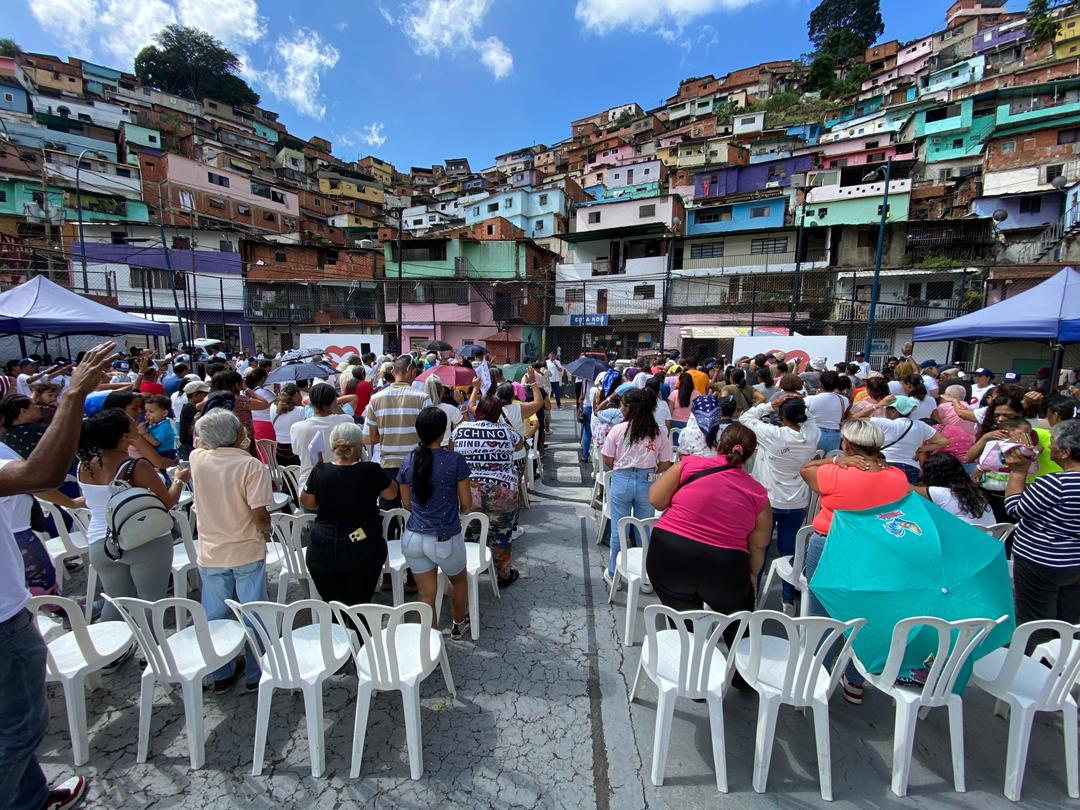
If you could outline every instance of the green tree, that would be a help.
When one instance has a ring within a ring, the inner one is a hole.
[[[811,13],[808,22],[808,32],[810,40],[818,51],[822,50],[830,34],[842,31],[853,36],[843,38],[848,45],[856,41],[862,43],[860,50],[873,43],[885,31],[880,9],[880,0],[823,0]]]
[[[23,51],[13,39],[5,37],[0,39],[0,56],[12,58],[17,56]]]
[[[198,29],[176,25],[169,25],[155,36],[156,45],[144,47],[135,58],[135,75],[144,83],[171,93],[200,100],[208,97],[232,104],[257,104],[261,97],[238,75],[240,64],[237,55],[223,46],[216,38]]]
[[[807,78],[807,86],[812,90],[816,90],[827,96],[830,92],[836,80],[836,59],[828,53],[820,53],[812,63]]]
[[[1075,10],[1080,3],[1075,0],[1029,0],[1025,27],[1032,39],[1032,46],[1036,48],[1046,43],[1054,40],[1061,28],[1061,23],[1052,16],[1052,12],[1061,9],[1071,11]]]

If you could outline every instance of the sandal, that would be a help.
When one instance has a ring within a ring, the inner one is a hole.
[[[520,576],[520,572],[516,569],[511,569],[510,575],[505,578],[498,578],[497,581],[500,588],[504,588],[516,582]]]

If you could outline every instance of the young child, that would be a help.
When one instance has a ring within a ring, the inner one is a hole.
[[[187,400],[181,409],[179,416],[179,459],[187,460],[194,446],[194,435],[193,428],[199,405],[206,399],[210,391],[210,385],[200,380],[196,380],[187,383],[183,388],[183,392]]]
[[[139,430],[144,436],[149,444],[153,446],[162,457],[170,459],[176,459],[176,432],[169,418],[171,403],[168,397],[162,394],[146,397],[144,405],[145,423],[139,426]]]
[[[49,425],[57,409],[56,403],[60,389],[58,385],[47,382],[41,382],[33,385],[31,389],[32,395],[32,402],[38,406],[42,416],[41,421],[42,425]]]

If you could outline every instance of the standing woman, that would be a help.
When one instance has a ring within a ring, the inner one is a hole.
[[[270,410],[271,423],[275,431],[276,449],[276,459],[278,464],[283,466],[300,465],[300,458],[291,445],[291,427],[305,418],[301,391],[295,383],[287,383],[282,385],[275,401]]]
[[[657,472],[663,472],[670,466],[673,458],[673,451],[667,432],[660,429],[654,416],[656,397],[652,389],[630,389],[622,397],[623,422],[614,426],[607,435],[602,451],[605,467],[613,470],[608,487],[611,516],[610,549],[609,561],[604,573],[604,581],[610,587],[614,577],[620,542],[617,528],[622,517],[632,516],[640,518],[652,517],[655,512],[649,501],[649,490]]]
[[[44,434],[47,426],[42,421],[40,407],[28,397],[20,394],[15,394],[3,398],[0,402],[0,419],[2,419],[4,429],[3,442],[22,458],[28,458]]]
[[[519,576],[518,570],[512,567],[512,537],[521,504],[518,470],[514,460],[515,452],[524,446],[524,438],[503,422],[503,409],[500,399],[485,396],[476,404],[475,421],[461,423],[451,436],[455,450],[464,457],[471,472],[471,509],[484,512],[489,519],[488,545],[495,560],[499,585],[505,587],[516,581]],[[469,540],[475,539],[470,526]]]
[[[918,402],[913,418],[921,420],[932,418],[937,407],[937,402],[928,392],[922,376],[918,374],[914,374],[901,381],[902,393]]]
[[[447,423],[441,446],[445,447],[449,444],[452,431],[463,419],[461,411],[453,402],[453,387],[444,386],[437,376],[432,374],[424,384],[425,391],[433,405],[443,411],[447,417]],[[448,391],[452,403],[447,405],[444,401]]]
[[[107,548],[107,506],[111,496],[111,483],[130,474],[130,485],[151,490],[168,510],[176,504],[185,482],[190,479],[190,469],[177,469],[170,487],[166,488],[159,475],[149,463],[129,457],[128,448],[138,434],[133,420],[121,410],[109,408],[84,419],[77,453],[80,463],[77,476],[92,518],[87,533],[91,562],[100,577],[103,592],[112,597],[136,597],[152,602],[165,597],[171,575],[173,540],[171,534],[166,534],[131,550],[119,552],[110,540]],[[102,614],[102,621],[121,620],[118,611],[108,603]]]
[[[755,452],[756,435],[743,425],[734,425],[723,433],[717,458],[686,457],[675,463],[649,488],[650,505],[665,511],[653,530],[646,565],[648,577],[661,603],[676,610],[700,610],[704,607],[722,613],[753,609],[758,579],[770,541],[773,521],[767,491],[743,469],[744,462]]]
[[[671,419],[670,424],[672,429],[677,429],[681,430],[686,427],[690,417],[692,402],[702,395],[695,390],[693,378],[687,373],[679,375],[677,389],[671,392],[668,401],[670,407]]]
[[[467,555],[460,517],[461,513],[471,511],[470,467],[461,454],[444,448],[442,442],[447,423],[445,412],[439,408],[429,406],[420,411],[415,422],[420,445],[403,461],[398,474],[402,505],[411,512],[403,536],[402,549],[417,585],[421,600],[430,606],[434,613],[438,571],[445,573],[450,581],[452,610],[451,639],[461,640],[471,625],[466,611],[468,583],[466,569]]]
[[[253,442],[262,439],[274,441],[276,437],[272,421],[270,405],[275,401],[276,397],[272,389],[265,385],[265,381],[268,375],[266,369],[255,366],[248,370],[243,379],[247,389],[252,395],[252,406],[250,410],[253,426]],[[254,402],[256,398],[265,405],[260,407]]]
[[[341,423],[332,430],[328,444],[334,460],[314,467],[300,496],[300,503],[305,509],[317,511],[311,530],[311,539],[306,551],[306,561],[320,597],[326,601],[337,600],[349,605],[371,602],[387,556],[386,540],[383,536],[379,499],[392,500],[398,496],[398,485],[378,464],[361,461],[363,429],[354,423]]]
[[[721,390],[722,395],[732,397],[735,405],[734,415],[736,419],[744,412],[759,403],[765,401],[765,397],[751,386],[747,382],[745,369],[737,368],[730,372],[730,383]]]

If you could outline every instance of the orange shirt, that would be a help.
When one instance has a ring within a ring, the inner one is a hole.
[[[817,481],[820,494],[820,509],[812,524],[816,533],[828,536],[834,510],[860,511],[895,502],[907,496],[909,489],[906,474],[894,466],[878,472],[864,471],[854,467],[843,467],[833,464],[817,466]]]
[[[694,387],[697,392],[703,395],[707,393],[709,386],[709,378],[707,374],[697,369],[690,369],[686,372],[691,376],[694,381]]]

